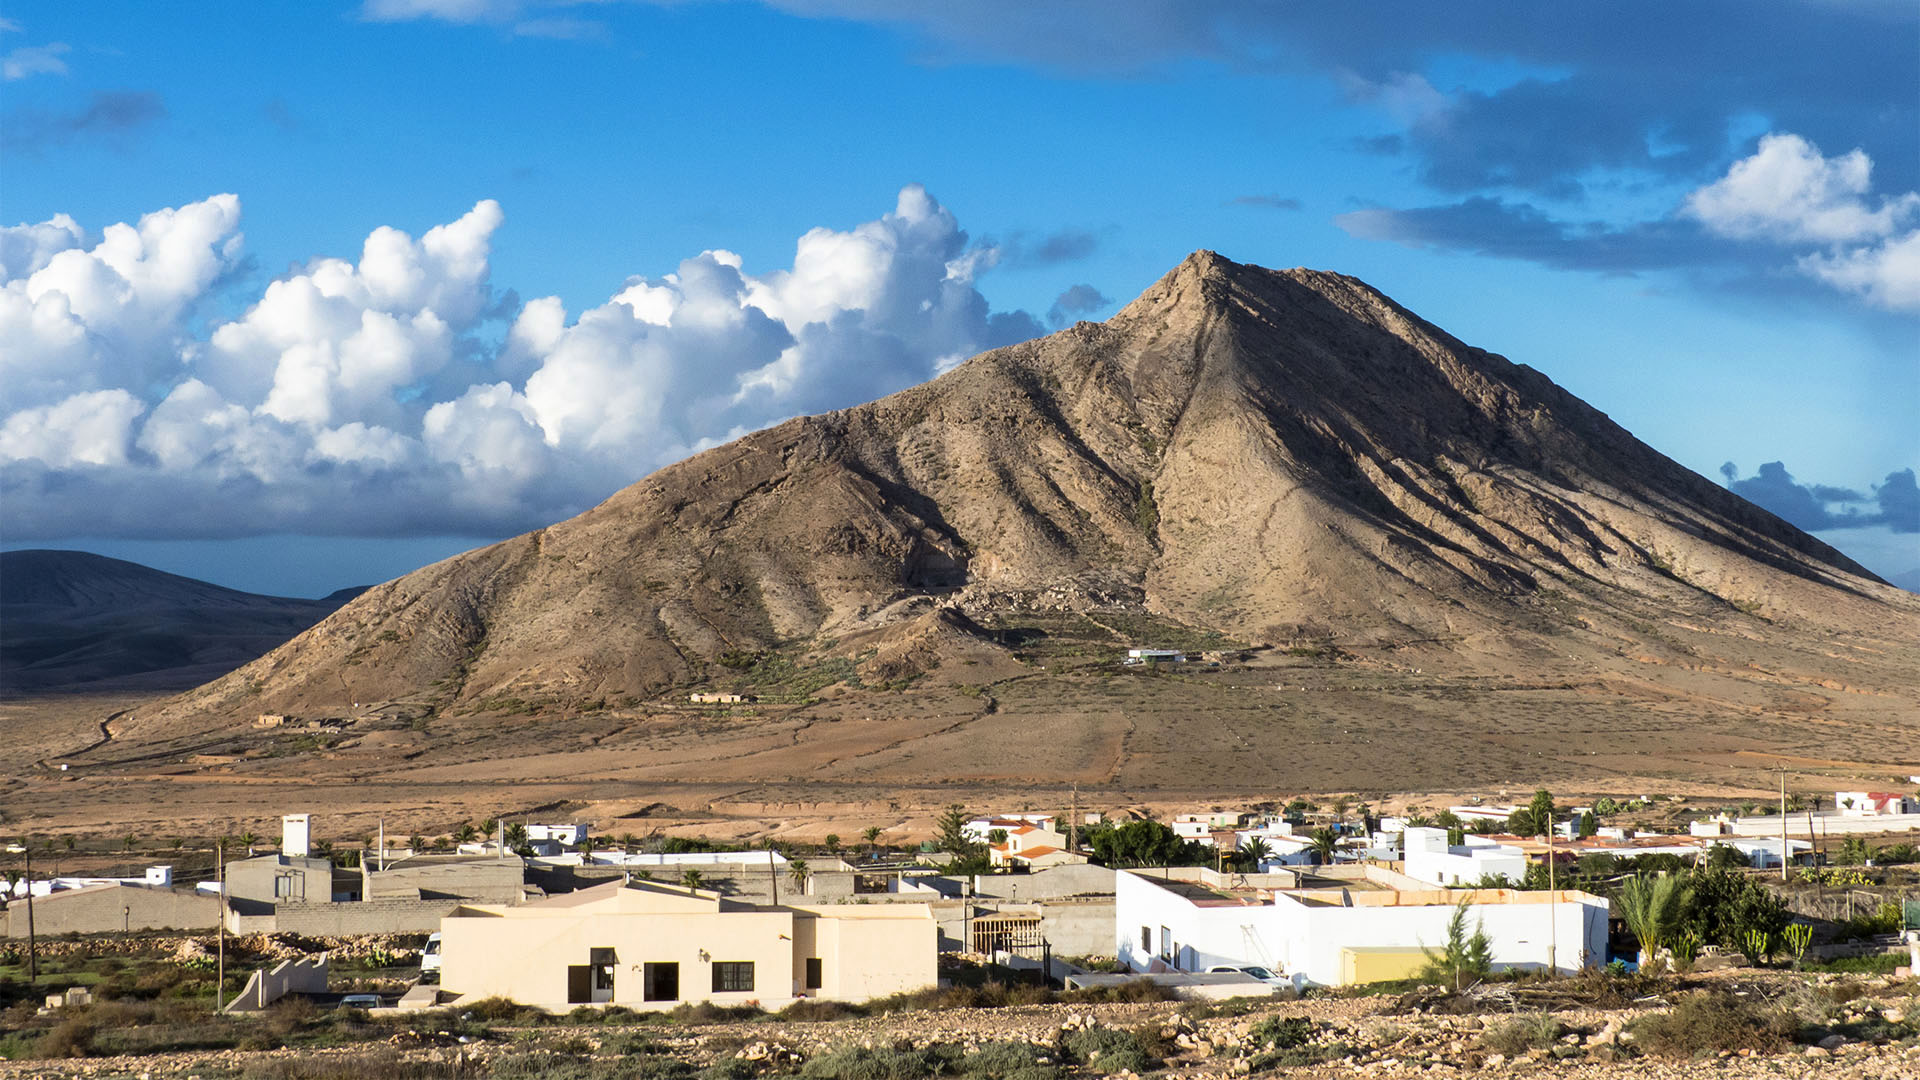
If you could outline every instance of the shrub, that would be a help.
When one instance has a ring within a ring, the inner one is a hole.
[[[490,997],[461,1007],[462,1012],[482,1021],[538,1024],[548,1018],[544,1011],[499,997]]]
[[[709,1024],[747,1021],[765,1018],[766,1014],[760,1007],[753,1005],[725,1006],[703,1001],[680,1004],[667,1015],[677,1024]]]
[[[80,1017],[73,1017],[63,1021],[41,1036],[35,1046],[35,1055],[42,1058],[74,1058],[87,1056],[92,1050],[97,1031],[93,1024]]]
[[[1083,1028],[1070,1032],[1062,1041],[1063,1048],[1076,1062],[1109,1074],[1125,1070],[1141,1074],[1153,1065],[1152,1056],[1140,1038],[1130,1032],[1107,1028]]]
[[[1531,1049],[1550,1049],[1565,1032],[1564,1028],[1552,1014],[1543,1012],[1532,1016],[1518,1016],[1488,1027],[1479,1038],[1480,1045],[1489,1050],[1512,1057],[1520,1055]]]
[[[974,1080],[1055,1080],[1059,1071],[1051,1065],[1043,1062],[1041,1052],[1031,1044],[1014,1041],[983,1042],[975,1053],[968,1055],[958,1063],[962,1073]]]
[[[757,1075],[758,1069],[754,1062],[735,1057],[723,1057],[716,1060],[700,1073],[701,1080],[749,1080]]]
[[[430,1080],[480,1076],[475,1066],[457,1065],[453,1063],[406,1059],[392,1049],[344,1056],[318,1055],[274,1059],[250,1063],[241,1074],[242,1080],[367,1080],[378,1077],[383,1080]]]
[[[1776,1010],[1765,1010],[1725,992],[1701,991],[1681,997],[1669,1011],[1642,1018],[1631,1026],[1636,1042],[1650,1053],[1677,1058],[1688,1058],[1747,1049],[1764,1052],[1780,1049],[1798,1027],[1797,1021]]]
[[[1305,1017],[1287,1017],[1273,1016],[1258,1022],[1249,1030],[1249,1038],[1255,1046],[1275,1050],[1289,1050],[1306,1044],[1311,1040],[1315,1030],[1313,1023]]]
[[[825,1022],[860,1015],[861,1010],[842,1002],[811,998],[804,998],[795,1001],[777,1013],[779,1019],[791,1022]]]
[[[850,1044],[841,1046],[807,1061],[799,1071],[803,1080],[921,1080],[936,1073],[940,1063],[931,1052],[868,1047]]]

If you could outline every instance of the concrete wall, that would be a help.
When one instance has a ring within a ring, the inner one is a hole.
[[[279,904],[264,928],[258,926],[246,928],[229,924],[238,932],[290,932],[313,936],[351,936],[394,933],[430,933],[439,929],[441,920],[461,904],[454,900],[376,900],[337,904]]]
[[[291,900],[309,903],[330,903],[334,893],[332,863],[323,859],[299,858],[277,855],[268,855],[228,863],[225,868],[227,897],[234,899],[272,903]]]
[[[185,890],[155,889],[126,885],[112,885],[57,892],[34,899],[34,930],[44,936],[72,933],[94,933],[160,929],[214,929],[218,919],[218,898]],[[6,936],[23,938],[28,935],[27,906],[24,900],[11,903],[5,913]]]
[[[418,861],[409,861],[381,870],[362,867],[363,900],[451,899],[485,903],[512,903],[521,900],[525,877],[524,863],[517,857],[501,860],[483,858],[469,861],[435,861],[429,858]]]
[[[329,965],[327,955],[282,961],[271,969],[256,969],[239,995],[227,1006],[226,1012],[248,1012],[262,1009],[290,993],[319,994],[327,992]]]
[[[1041,900],[1062,897],[1089,895],[1111,896],[1114,891],[1115,872],[1109,868],[1088,864],[1060,866],[1029,874],[993,875],[980,875],[973,878],[975,895],[985,898],[1002,898],[1018,900]]]

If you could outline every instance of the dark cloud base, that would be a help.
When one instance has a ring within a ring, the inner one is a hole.
[[[1913,468],[1890,473],[1869,495],[1853,489],[1817,484],[1800,484],[1780,461],[1761,465],[1756,475],[1742,479],[1732,461],[1720,467],[1730,490],[1808,532],[1883,526],[1898,534],[1920,534],[1920,490]],[[1871,504],[1875,509],[1862,509],[1859,504]]]

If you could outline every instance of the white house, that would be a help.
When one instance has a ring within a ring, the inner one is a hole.
[[[1056,866],[1088,863],[1087,857],[1067,850],[1067,838],[1061,833],[1052,829],[1031,825],[1022,825],[1007,830],[1005,842],[988,846],[990,864],[996,866],[1023,867],[1030,870],[1038,870]]]
[[[1266,846],[1268,853],[1260,862],[1262,872],[1269,872],[1272,867],[1301,866],[1313,865],[1314,857],[1310,838],[1293,834],[1290,825],[1283,824],[1239,831],[1235,835],[1235,849],[1244,848],[1249,841],[1257,839]]]
[[[531,843],[552,842],[566,848],[574,848],[587,839],[590,831],[590,825],[583,823],[571,824],[529,824],[525,826],[527,840]]]
[[[991,833],[997,830],[1011,831],[1016,828],[1027,826],[1051,828],[1057,815],[1049,812],[1021,812],[996,814],[975,818],[962,825],[962,835],[974,843],[991,843]]]
[[[1447,829],[1416,827],[1405,830],[1403,838],[1405,875],[1420,881],[1443,886],[1473,885],[1491,877],[1503,879],[1512,884],[1524,882],[1528,858],[1522,849],[1499,844],[1480,836],[1466,835],[1464,845],[1449,846]]]
[[[1845,817],[1870,817],[1913,813],[1920,810],[1920,802],[1899,793],[1855,791],[1842,791],[1835,794],[1835,805]]]
[[[1116,875],[1115,954],[1134,971],[1202,971],[1213,965],[1258,964],[1294,977],[1299,985],[1341,985],[1411,976],[1426,960],[1426,950],[1442,947],[1457,904],[1465,902],[1469,923],[1489,936],[1495,969],[1553,970],[1569,973],[1604,962],[1607,937],[1607,900],[1579,891],[1443,890],[1375,866],[1325,868],[1298,877],[1292,885],[1247,884],[1249,878],[1198,868],[1122,872]]]

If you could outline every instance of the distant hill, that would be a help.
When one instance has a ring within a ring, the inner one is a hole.
[[[427,698],[442,715],[491,711],[500,701],[539,702],[558,710],[654,700],[695,685],[733,685],[741,671],[832,659],[890,684],[943,666],[958,671],[1016,643],[995,629],[1046,615],[1125,619],[1143,641],[1219,637],[1284,651],[1422,668],[1429,679],[1593,677],[1639,686],[1655,671],[1693,711],[1746,710],[1761,692],[1741,681],[1705,689],[1699,669],[1760,672],[1774,685],[1847,686],[1897,701],[1915,690],[1920,603],[1812,536],[1665,457],[1534,369],[1464,344],[1355,278],[1316,270],[1267,270],[1199,252],[1112,318],[977,356],[931,382],[860,407],[790,421],[666,467],[569,521],[435,564],[372,590],[274,654],[140,718],[155,731],[203,730],[251,712],[344,710],[351,701]],[[1749,656],[1706,662],[1700,650],[1741,644]]]
[[[0,693],[9,696],[47,692],[179,690],[213,679],[268,652],[364,592],[364,588],[344,589],[317,600],[263,596],[234,590],[125,561],[78,551],[25,550],[0,553]]]
[[[1920,566],[1910,570],[1890,576],[1887,580],[1895,586],[1910,592],[1920,593]]]

